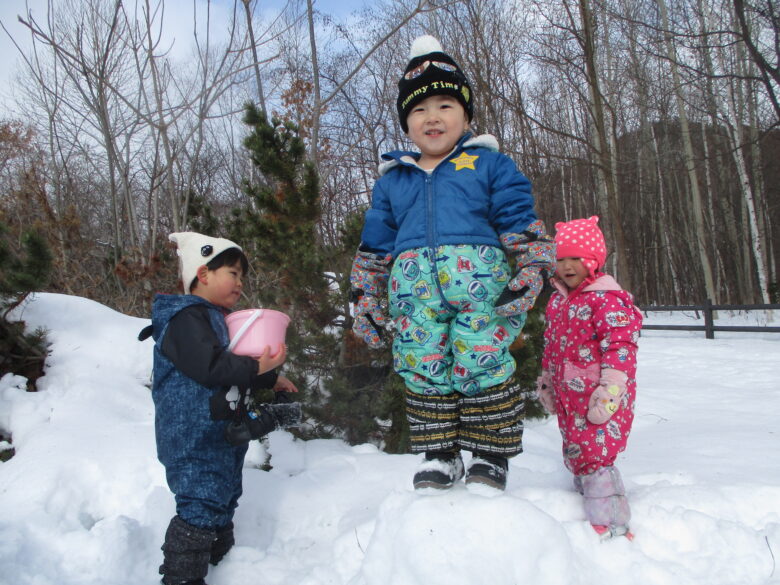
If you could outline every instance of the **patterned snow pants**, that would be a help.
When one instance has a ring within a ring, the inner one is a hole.
[[[628,380],[628,389],[621,402],[619,408],[609,421],[598,426],[587,420],[588,404],[590,396],[595,390],[598,384],[600,367],[596,364],[586,367],[578,367],[568,362],[563,369],[560,381],[556,378],[554,385],[558,423],[562,438],[562,448],[564,463],[571,472],[578,476],[589,474],[603,467],[613,466],[618,455],[625,450],[633,422],[636,391],[635,379]]]
[[[494,454],[510,457],[522,452],[522,443],[524,404],[518,385],[510,379],[475,396],[465,396],[457,392],[449,395],[420,395],[406,389],[406,411],[410,429],[411,451],[415,453],[430,451],[453,451],[461,448],[469,451]]]
[[[458,446],[468,449],[511,455],[521,452],[522,416],[523,405],[518,386],[512,382],[516,364],[508,349],[525,324],[525,315],[507,318],[495,314],[494,303],[509,281],[507,261],[502,249],[481,245],[447,245],[433,249],[421,248],[405,251],[395,260],[391,274],[390,291],[390,314],[397,330],[393,345],[394,370],[403,377],[407,387],[407,413],[411,427],[413,451],[445,450]]]

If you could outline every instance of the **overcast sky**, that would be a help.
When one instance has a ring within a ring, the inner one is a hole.
[[[25,28],[18,22],[17,15],[25,15],[27,5],[36,18],[45,18],[46,0],[0,0],[0,21],[8,33],[0,29],[0,79],[0,96],[7,96],[13,73],[18,65],[20,60],[18,52],[8,35],[9,32],[20,44],[29,44],[29,35],[25,33]]]

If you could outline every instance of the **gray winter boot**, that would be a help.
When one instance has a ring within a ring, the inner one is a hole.
[[[212,545],[217,538],[216,531],[192,526],[178,516],[173,517],[166,532],[165,539],[162,549],[164,554],[164,560],[159,569],[163,585],[206,585],[204,580],[207,573]]]
[[[625,494],[625,489],[618,469],[613,466],[601,468],[590,474],[581,476],[581,481],[584,499],[584,506],[587,519],[602,538],[609,538],[620,535],[630,535],[628,524],[631,516],[628,501]]]

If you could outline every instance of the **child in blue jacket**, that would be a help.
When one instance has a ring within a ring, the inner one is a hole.
[[[399,84],[397,108],[401,126],[420,151],[386,153],[365,219],[362,241],[352,266],[351,281],[355,306],[354,333],[372,347],[383,346],[387,324],[395,330],[393,345],[394,369],[405,379],[407,416],[410,426],[412,451],[426,454],[413,479],[414,488],[448,488],[465,475],[465,482],[505,489],[509,458],[521,452],[523,404],[518,384],[514,380],[515,363],[508,349],[520,332],[543,284],[544,273],[554,269],[553,245],[535,211],[529,182],[510,158],[498,152],[496,139],[489,135],[475,137],[469,132],[473,111],[471,87],[461,69],[433,37],[425,36],[414,41],[409,62]],[[461,448],[473,452],[468,470],[464,470]],[[515,270],[510,270],[508,259],[513,257]]]
[[[152,396],[155,407],[155,429],[158,457],[165,468],[167,482],[176,499],[176,512],[167,529],[163,546],[164,560],[160,570],[163,585],[203,585],[209,563],[217,564],[234,544],[233,515],[242,491],[242,469],[248,441],[260,437],[277,428],[292,426],[300,420],[300,405],[289,401],[287,392],[297,392],[292,382],[275,371],[286,360],[286,347],[270,348],[259,358],[235,355],[228,351],[229,340],[225,316],[239,299],[248,262],[240,247],[228,240],[190,232],[182,232],[169,235],[178,246],[179,268],[185,295],[155,295],[152,312],[152,325],[140,333],[139,340],[151,336],[155,339]],[[273,388],[284,401],[247,409],[249,390],[258,388]]]

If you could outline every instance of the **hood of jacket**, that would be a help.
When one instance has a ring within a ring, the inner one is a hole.
[[[609,291],[622,291],[623,289],[613,277],[605,273],[597,272],[595,277],[591,276],[587,277],[576,290],[570,291],[566,285],[558,278],[554,275],[549,281],[561,295],[565,298],[586,292]]]
[[[380,177],[393,168],[401,164],[405,164],[416,165],[420,156],[420,152],[412,151],[397,150],[383,154],[381,158],[385,161],[379,165],[378,170]],[[466,132],[456,144],[450,154],[461,149],[478,148],[485,148],[489,150],[498,152],[499,147],[497,139],[493,135],[485,134],[474,137],[471,132]]]

